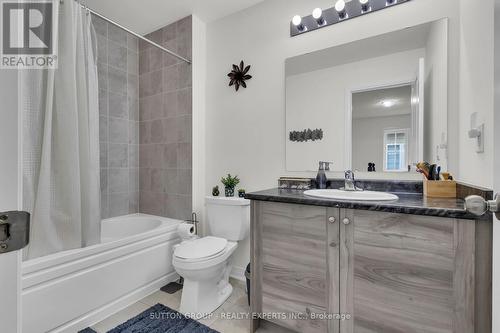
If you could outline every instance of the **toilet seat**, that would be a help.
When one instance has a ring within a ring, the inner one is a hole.
[[[194,262],[205,261],[213,259],[223,255],[229,242],[225,239],[216,237],[209,236],[207,237],[201,238],[184,242],[177,246],[174,252],[174,257],[180,261],[187,262]]]

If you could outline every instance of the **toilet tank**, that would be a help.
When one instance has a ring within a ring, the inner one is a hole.
[[[249,235],[250,221],[250,200],[242,198],[214,197],[210,196],[206,198],[207,217],[210,235],[223,238],[232,241],[239,241],[244,239]]]

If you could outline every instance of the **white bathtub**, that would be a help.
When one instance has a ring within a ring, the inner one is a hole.
[[[74,333],[97,322],[144,297],[178,278],[172,265],[172,247],[180,241],[176,233],[177,225],[182,221],[141,214],[102,220],[101,244],[81,249],[67,251],[48,256],[27,261],[22,264],[22,333],[67,332]]]

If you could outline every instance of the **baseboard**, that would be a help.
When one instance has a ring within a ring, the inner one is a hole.
[[[231,271],[230,276],[231,277],[238,280],[246,282],[245,273],[245,269],[247,269],[243,267],[233,266]]]
[[[158,290],[163,286],[171,282],[176,281],[179,277],[175,271],[171,273],[135,290],[124,296],[97,309],[73,320],[55,329],[50,331],[50,333],[73,333],[93,325],[116,313],[149,295]]]

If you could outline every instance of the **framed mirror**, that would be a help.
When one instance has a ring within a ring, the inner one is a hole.
[[[446,150],[447,146],[448,47],[448,19],[442,19],[417,26],[287,59],[286,64],[286,171],[317,171],[319,161],[333,161],[332,171],[352,170],[356,172],[383,173],[397,175],[404,178],[405,173],[415,174],[415,163],[421,160],[437,163],[447,170]]]

